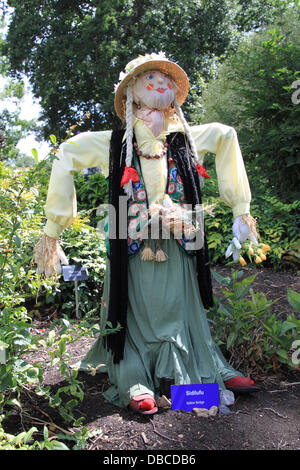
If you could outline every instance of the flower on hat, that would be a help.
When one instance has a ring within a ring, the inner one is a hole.
[[[115,94],[120,84],[125,77],[129,74],[138,66],[149,61],[154,60],[166,60],[167,58],[164,52],[160,51],[162,52],[142,55],[139,55],[139,56],[128,63],[125,68],[125,72],[121,71],[119,75],[119,83],[113,85]]]
[[[140,55],[136,58],[127,64],[125,68],[126,73],[130,73],[134,68],[141,64],[151,60],[163,60],[167,59],[165,53],[161,51],[162,52],[142,55]],[[120,76],[123,73],[121,72]]]

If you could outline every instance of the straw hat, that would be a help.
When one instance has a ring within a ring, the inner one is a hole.
[[[164,53],[160,52],[161,53],[153,53],[142,56],[141,55],[127,64],[125,68],[125,72],[121,72],[119,76],[119,83],[115,85],[115,98],[114,102],[116,111],[121,120],[124,120],[125,114],[124,115],[126,99],[126,88],[133,78],[149,70],[157,70],[169,76],[176,84],[178,88],[176,95],[178,101],[180,105],[184,102],[188,93],[189,85],[189,81],[187,75],[181,67],[175,63],[167,59]]]

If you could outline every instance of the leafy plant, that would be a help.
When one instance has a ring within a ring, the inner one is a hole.
[[[33,435],[39,432],[36,427],[31,427],[28,431],[24,431],[16,435],[14,435],[5,432],[2,426],[1,421],[4,417],[0,415],[0,450],[41,450],[45,449],[50,450],[69,450],[69,448],[62,442],[57,439],[49,438],[49,434],[48,430],[46,426],[44,426],[43,437],[44,437],[43,441],[33,440]]]
[[[89,216],[89,221],[91,226],[96,228],[98,220],[101,218],[97,216],[97,209],[100,204],[104,204],[108,202],[108,187],[105,178],[103,174],[99,172],[90,174],[87,178],[83,173],[78,173],[74,176],[74,180],[77,191],[76,190],[78,208],[79,212],[86,212]]]
[[[86,267],[88,272],[88,279],[85,281],[78,281],[79,315],[83,317],[94,311],[99,315],[99,311],[98,306],[101,301],[103,280],[105,271],[105,260],[106,254],[104,241],[100,234],[94,228],[89,225],[87,220],[79,214],[72,225],[64,231],[61,237],[61,243],[68,259],[70,264],[82,265]],[[74,282],[64,281],[62,275],[52,291],[47,293],[45,300],[46,305],[50,308],[66,315],[70,318],[73,318],[75,313],[74,302]]]
[[[54,395],[46,388],[40,387],[39,394],[48,397],[50,406],[57,407],[59,412],[65,421],[69,423],[73,422],[74,426],[79,426],[84,419],[83,416],[75,421],[73,410],[84,397],[84,393],[82,387],[82,383],[78,379],[78,367],[71,366],[72,359],[71,355],[67,350],[68,345],[77,341],[82,337],[92,337],[97,334],[102,337],[115,332],[120,328],[118,327],[114,329],[109,326],[100,330],[99,322],[97,318],[86,320],[79,323],[76,321],[71,321],[65,317],[65,318],[56,319],[52,322],[49,333],[38,341],[39,347],[43,347],[50,357],[49,361],[44,361],[43,366],[49,365],[52,367],[58,367],[60,374],[64,377],[66,384],[58,389]],[[63,402],[62,395],[66,397],[72,398],[65,403]]]
[[[213,334],[217,343],[229,358],[229,362],[236,368],[242,367],[254,371],[262,371],[277,370],[284,365],[290,368],[294,368],[290,352],[294,341],[300,337],[300,320],[293,315],[289,315],[286,320],[279,319],[272,312],[271,307],[277,300],[270,302],[261,292],[254,292],[251,286],[257,274],[242,279],[243,271],[233,271],[231,277],[224,277],[212,270],[213,275],[222,287],[221,292],[223,296],[219,298],[215,296],[215,305],[209,312],[209,318],[213,326]]]
[[[3,423],[9,415],[12,407],[17,409],[21,416],[25,413],[22,404],[24,393],[35,393],[48,399],[50,406],[55,407],[66,422],[81,426],[83,418],[75,419],[73,412],[77,405],[83,398],[83,387],[77,376],[79,371],[69,366],[71,357],[67,350],[69,344],[83,336],[104,335],[116,331],[108,327],[100,332],[96,298],[101,294],[101,282],[104,271],[103,255],[104,249],[98,233],[87,225],[87,219],[78,217],[73,225],[66,232],[64,241],[67,253],[71,255],[71,261],[84,263],[89,269],[89,285],[80,300],[84,313],[89,313],[89,318],[79,323],[67,319],[67,314],[72,314],[74,298],[70,306],[61,304],[65,316],[53,321],[45,337],[34,333],[32,321],[32,312],[26,308],[33,304],[39,311],[37,298],[41,307],[45,309],[45,303],[58,288],[57,280],[40,277],[31,266],[32,249],[39,236],[44,221],[42,212],[46,193],[44,186],[48,183],[48,160],[38,162],[37,151],[32,151],[36,162],[35,166],[29,169],[15,171],[0,164],[0,202],[2,210],[0,216],[0,408],[3,412]],[[48,436],[48,429],[44,427],[44,440],[31,442],[36,428],[13,436],[6,433],[1,426],[0,433],[0,446],[9,449],[66,449],[66,445]],[[53,396],[49,387],[43,384],[45,366],[58,367],[66,383]],[[29,352],[35,352],[44,347],[49,355],[49,361],[30,363],[24,356]],[[78,442],[85,439],[78,430]],[[71,290],[70,284],[65,283],[65,288]],[[51,156],[55,158],[55,145]],[[54,136],[51,142],[56,143]]]
[[[252,191],[252,199],[250,208],[251,214],[257,221],[258,229],[260,236],[260,242],[270,246],[270,250],[268,253],[267,260],[263,262],[263,266],[275,268],[279,270],[284,269],[299,268],[299,264],[297,255],[299,242],[300,208],[300,201],[296,200],[290,203],[284,203],[278,197],[273,195],[272,188],[268,185],[258,185],[250,165],[247,171]],[[209,173],[211,177],[206,183],[203,189],[203,201],[205,205],[215,204],[212,216],[205,216],[205,224],[211,263],[214,264],[220,263],[221,265],[229,261],[225,259],[225,251],[233,236],[232,231],[233,218],[231,209],[220,200],[218,196],[218,185],[214,166],[213,157],[210,155],[205,158],[205,166],[209,168]]]
[[[39,211],[40,197],[36,187],[43,173],[45,161],[43,161],[27,171],[13,171],[1,165],[0,203],[2,210],[0,216],[0,239],[1,243],[0,256],[0,337],[4,358],[0,366],[0,402],[2,406],[6,399],[3,394],[7,388],[11,393],[15,392],[19,394],[25,384],[31,384],[40,380],[42,376],[42,369],[40,365],[31,365],[22,359],[22,354],[26,351],[37,350],[37,340],[30,330],[32,320],[24,305],[27,298],[36,296],[39,290],[50,291],[53,281],[42,279],[30,268],[29,261],[24,254],[22,234],[31,230],[32,241],[40,223],[40,217],[35,218]]]
[[[72,450],[81,450],[85,449],[88,440],[92,438],[97,436],[101,436],[103,433],[102,429],[96,429],[92,431],[88,431],[87,427],[83,426],[81,430],[74,433],[74,435],[67,435],[59,434],[57,437],[67,441],[71,441],[73,443],[72,448]]]

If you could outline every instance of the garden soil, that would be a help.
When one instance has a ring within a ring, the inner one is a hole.
[[[87,440],[85,450],[120,451],[154,451],[167,450],[172,452],[188,450],[300,450],[300,370],[285,372],[272,370],[270,373],[254,376],[256,383],[262,387],[260,392],[247,395],[237,395],[234,405],[230,407],[231,413],[227,415],[218,414],[214,417],[197,417],[193,412],[177,411],[170,408],[160,409],[158,413],[150,417],[137,414],[127,409],[121,409],[107,402],[101,393],[110,386],[107,374],[90,375],[83,373],[78,374],[84,389],[84,399],[74,413],[76,417],[84,416],[84,423],[90,431],[95,431],[94,436]],[[17,433],[34,425],[40,429],[42,437],[43,422],[49,424],[50,435],[54,436],[63,431],[74,432],[60,417],[56,410],[49,407],[42,398],[30,392],[22,398],[27,415],[21,418],[17,409],[4,424],[6,432]],[[286,291],[287,285],[300,293],[300,278],[293,272],[276,272],[265,269],[244,268],[247,274],[259,273],[253,285],[254,290],[265,293],[269,300],[280,299],[272,307],[278,317],[286,318],[289,314],[297,314],[286,301]],[[81,338],[78,342],[72,343],[69,347],[74,363],[80,360],[91,347],[93,339]],[[47,368],[45,375],[45,384],[49,384],[54,392],[64,385],[63,379],[55,368]],[[43,352],[25,356],[27,360],[41,361],[46,358]],[[227,267],[214,267],[216,271],[223,275],[231,275],[231,269]],[[36,322],[36,328],[48,328],[43,321]],[[215,291],[218,296],[218,285],[214,282]],[[71,441],[64,442],[71,447]]]

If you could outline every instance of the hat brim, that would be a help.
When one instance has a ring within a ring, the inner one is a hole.
[[[116,111],[121,120],[124,120],[125,116],[126,98],[125,92],[128,85],[132,78],[149,70],[157,70],[169,76],[174,81],[178,88],[176,95],[178,101],[180,105],[185,101],[189,88],[189,80],[184,70],[177,64],[166,59],[162,59],[160,60],[150,60],[137,66],[129,73],[123,79],[116,90],[114,103]]]

